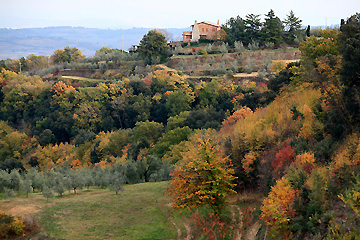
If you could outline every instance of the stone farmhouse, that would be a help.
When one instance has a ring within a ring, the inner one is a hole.
[[[183,41],[184,43],[189,42],[195,42],[199,40],[200,39],[204,39],[215,40],[219,38],[219,34],[218,34],[221,28],[220,24],[218,19],[217,24],[207,21],[200,22],[198,23],[195,19],[195,24],[191,25],[192,29],[192,31],[187,31],[183,32]]]

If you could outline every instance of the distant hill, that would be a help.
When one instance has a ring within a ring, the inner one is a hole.
[[[127,50],[132,46],[130,45],[138,44],[145,33],[154,28],[143,28],[121,29],[114,30],[110,29],[103,29],[76,27],[48,27],[44,28],[34,28],[14,29],[0,28],[0,59],[4,59],[8,58],[17,59],[21,57],[25,57],[30,54],[41,55],[50,55],[57,49],[61,49],[67,46],[79,48],[85,56],[89,56],[94,55],[96,50],[97,50],[104,46],[121,49],[122,47],[122,36],[123,38],[123,49]],[[181,29],[175,28],[164,29],[171,35],[170,40],[177,40],[182,36],[182,32],[190,30],[190,28],[185,28]]]

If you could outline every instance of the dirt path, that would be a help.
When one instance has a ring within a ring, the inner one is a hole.
[[[247,233],[246,238],[248,240],[256,240],[256,236],[259,230],[261,225],[259,221],[258,221],[254,223],[250,228]]]
[[[187,234],[186,238],[183,239],[185,240],[189,240],[193,239],[192,232],[190,225],[190,224],[183,222],[184,226],[186,229]]]
[[[19,197],[14,198],[10,200],[1,200],[0,203],[0,212],[4,212],[8,214],[10,214],[14,216],[19,216],[23,217],[27,215],[35,213],[40,211],[44,204],[39,203],[38,201],[43,201],[42,196],[39,194],[32,194],[33,203],[29,204],[28,199]]]
[[[170,220],[171,222],[175,227],[177,231],[177,236],[178,234],[177,240],[181,240],[182,238],[181,239],[182,235],[181,230],[171,218]]]
[[[242,224],[242,214],[241,210],[238,206],[234,205],[231,205],[231,210],[232,222],[240,224]],[[241,232],[237,232],[237,230],[242,228],[242,226],[240,226],[232,224],[231,228],[233,233],[236,234],[232,237],[234,237],[234,240],[241,240],[241,236],[242,236]]]
[[[157,67],[159,67],[163,69],[164,70],[172,72],[178,72],[178,70],[171,68],[170,68],[167,66],[163,64],[158,64]]]

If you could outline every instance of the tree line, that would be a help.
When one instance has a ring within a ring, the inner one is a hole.
[[[302,20],[295,16],[294,12],[290,11],[286,18],[282,21],[276,16],[274,11],[271,9],[265,16],[264,22],[261,21],[261,15],[253,14],[247,14],[245,19],[239,16],[230,18],[222,27],[225,33],[222,39],[233,47],[236,41],[240,41],[247,45],[256,43],[263,45],[271,43],[277,45],[284,44],[297,45],[304,40],[306,36],[310,35],[310,25],[306,30],[301,26]]]

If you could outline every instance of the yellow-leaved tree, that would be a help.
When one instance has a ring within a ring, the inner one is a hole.
[[[214,212],[218,213],[224,206],[226,196],[236,192],[232,189],[234,186],[233,181],[235,178],[232,174],[234,173],[229,158],[223,154],[217,144],[212,131],[208,130],[204,130],[197,133],[191,138],[191,142],[186,151],[181,152],[182,158],[176,165],[174,170],[171,174],[172,180],[170,181],[167,193],[171,198],[173,202],[172,209],[191,209],[200,206],[208,205]]]
[[[275,186],[272,187],[269,195],[265,198],[261,207],[262,212],[261,217],[263,221],[270,225],[270,236],[276,239],[290,239],[292,235],[291,231],[289,230],[290,226],[289,222],[296,214],[295,210],[292,206],[297,195],[297,191],[293,189],[290,183],[287,179],[283,177],[282,179],[277,180]]]

